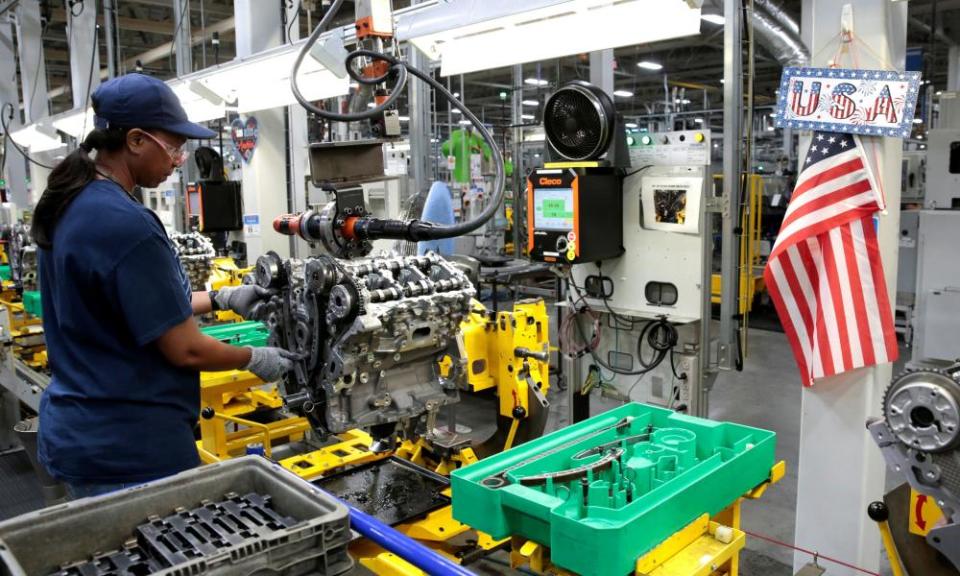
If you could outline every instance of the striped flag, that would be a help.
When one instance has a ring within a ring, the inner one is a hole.
[[[894,361],[898,354],[892,311],[886,288],[873,214],[883,208],[883,200],[874,184],[859,138],[855,135],[815,132],[764,274],[764,279],[794,353],[805,385],[812,385],[816,379],[861,367]]]

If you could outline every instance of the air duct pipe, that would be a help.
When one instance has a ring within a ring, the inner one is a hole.
[[[782,66],[803,66],[808,65],[810,57],[808,49],[800,38],[799,26],[794,19],[772,0],[754,0],[755,9],[752,13],[755,37],[759,43],[763,45],[766,50],[771,53]]]

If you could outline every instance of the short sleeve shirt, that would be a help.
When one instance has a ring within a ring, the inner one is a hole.
[[[162,334],[192,316],[190,284],[159,218],[109,180],[93,180],[70,204],[55,228],[52,249],[39,249],[39,272],[45,336],[53,379],[41,398],[38,455],[55,478],[77,483],[142,482],[177,473],[199,464],[193,433],[199,410],[199,375],[197,371],[179,368],[168,362],[154,343]]]

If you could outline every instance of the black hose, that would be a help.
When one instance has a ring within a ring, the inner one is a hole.
[[[369,238],[398,238],[412,240],[439,239],[460,236],[478,229],[494,216],[504,197],[506,179],[502,153],[493,136],[476,116],[428,72],[424,72],[392,56],[367,50],[355,50],[347,56],[345,63],[348,74],[359,83],[367,85],[379,84],[395,76],[396,80],[389,97],[377,106],[361,112],[342,114],[323,109],[314,105],[305,98],[298,87],[298,72],[304,59],[343,4],[343,0],[334,0],[298,54],[291,73],[291,89],[298,102],[306,109],[321,118],[332,121],[353,122],[377,117],[390,108],[402,92],[409,73],[426,83],[459,110],[476,128],[490,148],[496,171],[493,196],[483,211],[471,220],[451,225],[442,225],[416,220],[410,222],[392,221],[378,221],[374,219],[365,219],[370,223],[357,229],[367,232]],[[366,78],[352,66],[353,60],[364,57],[385,62],[390,66],[388,72],[376,78]]]

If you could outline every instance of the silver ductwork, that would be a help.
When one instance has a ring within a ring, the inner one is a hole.
[[[808,65],[810,58],[809,51],[800,37],[799,26],[796,21],[772,0],[754,0],[754,9],[752,17],[756,40],[784,66],[803,66]]]

